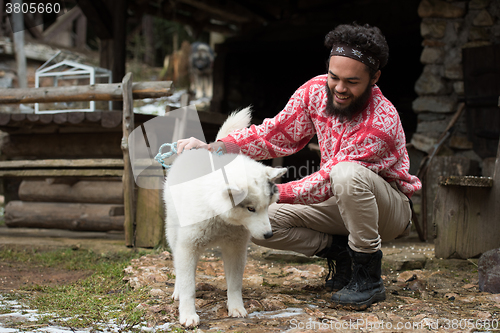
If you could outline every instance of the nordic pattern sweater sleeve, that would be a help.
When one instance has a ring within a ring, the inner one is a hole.
[[[329,175],[334,165],[346,161],[360,164],[378,174],[388,182],[395,181],[399,189],[409,197],[421,187],[420,179],[409,174],[409,159],[406,147],[406,140],[399,116],[395,108],[382,94],[377,86],[372,87],[372,95],[367,108],[350,121],[340,122],[337,118],[328,116],[325,109],[327,100],[325,88],[327,75],[320,75],[310,80],[300,87],[290,99],[285,108],[274,119],[266,119],[262,124],[233,132],[227,137],[222,139],[223,142],[237,144],[240,148],[242,153],[258,160],[266,159],[293,154],[303,148],[316,133],[321,153],[321,164],[319,170],[299,180],[277,185],[280,192],[279,203],[310,204],[325,201],[333,195]]]

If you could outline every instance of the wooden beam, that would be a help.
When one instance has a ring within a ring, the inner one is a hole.
[[[77,0],[78,5],[81,9],[84,14],[87,18],[88,22],[92,25],[94,31],[98,37],[102,40],[110,39],[113,38],[112,17],[108,9],[104,3],[100,0]]]
[[[84,180],[68,183],[54,182],[50,183],[43,179],[33,179],[29,180],[23,180],[19,187],[18,195],[20,200],[34,202],[62,202],[85,203],[116,204],[123,205],[123,187],[121,181],[90,181]]]
[[[48,160],[26,160],[20,161],[16,160],[8,161],[0,161],[0,170],[9,169],[26,169],[49,168],[53,169],[56,168],[123,168],[123,159],[50,159]]]
[[[83,14],[81,9],[77,5],[65,14],[58,17],[56,21],[45,30],[42,34],[45,41],[49,41],[54,39],[61,32],[72,25],[74,20]]]
[[[16,227],[51,228],[92,231],[98,231],[123,230],[123,215],[122,205],[110,204],[92,204],[70,203],[32,202],[10,201],[5,208],[5,222],[8,227]]]
[[[0,170],[0,177],[24,178],[28,177],[51,178],[56,177],[123,177],[123,170],[119,169],[26,169],[24,170]]]
[[[123,97],[122,83],[115,83],[113,84],[99,84],[80,86],[55,87],[20,89],[4,89],[0,90],[0,104],[19,103],[43,103],[60,102],[83,101],[120,101]],[[133,99],[154,98],[169,96],[172,82],[168,81],[158,81],[154,82],[138,82],[132,84]]]
[[[251,20],[248,14],[246,15],[238,13],[237,14],[238,10],[233,6],[232,10],[228,10],[228,9],[222,6],[217,6],[213,4],[207,4],[206,1],[192,0],[178,0],[181,2],[204,11],[211,14],[215,15],[219,15],[227,20],[232,21],[239,23],[246,23]]]
[[[123,186],[125,215],[124,225],[125,235],[125,242],[127,246],[135,247],[135,229],[136,225],[135,216],[136,212],[135,201],[135,183],[132,168],[128,143],[128,139],[130,134],[134,129],[133,97],[132,96],[132,73],[128,73],[123,79],[123,118],[122,122],[123,134],[121,145],[121,148],[123,152],[124,170],[123,177]]]

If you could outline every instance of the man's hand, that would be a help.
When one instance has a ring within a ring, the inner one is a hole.
[[[183,150],[197,149],[201,148],[209,150],[209,145],[202,141],[193,137],[192,137],[188,139],[182,139],[177,141],[177,154],[181,154]]]
[[[222,147],[222,153],[226,153],[226,149],[223,142],[214,142],[210,144],[206,144],[206,143],[198,139],[192,137],[188,139],[182,139],[177,141],[177,154],[181,154],[184,150],[197,149],[206,149],[212,152],[219,152]]]

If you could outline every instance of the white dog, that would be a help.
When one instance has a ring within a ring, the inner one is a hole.
[[[227,154],[221,156],[202,149],[184,151],[172,164],[164,189],[164,198],[166,206],[166,233],[173,255],[176,278],[173,298],[179,301],[179,319],[181,324],[187,327],[197,326],[200,321],[195,309],[195,275],[197,263],[200,255],[208,247],[217,246],[221,248],[227,284],[227,304],[229,317],[243,317],[247,315],[242,298],[242,282],[249,238],[264,239],[271,237],[272,233],[268,215],[268,206],[278,200],[278,191],[273,181],[284,174],[287,169],[267,167],[243,155]],[[217,139],[224,137],[235,129],[246,127],[250,124],[250,109],[246,108],[240,112],[231,114],[219,131]],[[201,165],[210,165],[209,172],[205,170],[199,171]],[[176,186],[181,190],[173,190]]]

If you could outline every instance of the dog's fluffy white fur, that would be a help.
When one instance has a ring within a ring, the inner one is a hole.
[[[185,170],[192,170],[192,162],[197,154],[208,154],[203,150],[190,150],[182,153],[172,164],[163,192],[166,208],[166,235],[173,255],[176,278],[173,298],[179,301],[179,319],[181,324],[187,327],[197,326],[200,321],[195,309],[195,275],[197,263],[200,255],[208,247],[219,246],[222,253],[227,285],[227,304],[229,317],[244,317],[248,314],[244,307],[242,297],[242,282],[247,253],[247,246],[251,236],[257,239],[264,239],[273,236],[268,215],[268,206],[278,200],[278,191],[273,182],[286,172],[286,168],[271,168],[242,155],[222,155],[212,154],[213,163],[225,164],[219,159],[240,158],[245,167],[225,168],[227,184],[214,177],[199,177],[181,185],[188,184],[189,200],[175,201],[169,188],[170,177],[181,177]],[[217,139],[224,137],[233,130],[246,127],[250,124],[251,116],[250,107],[230,115],[219,131]],[[234,208],[224,210],[222,206],[226,203],[231,195],[236,203]],[[180,221],[178,212],[185,211],[194,213],[186,215],[194,221]]]

